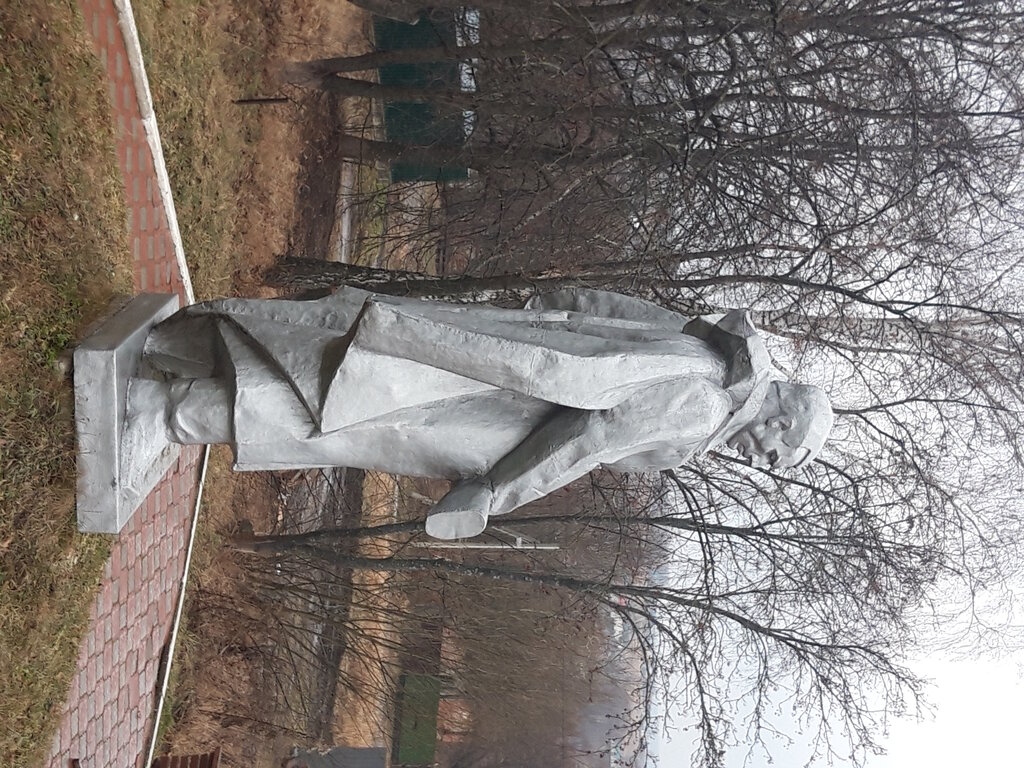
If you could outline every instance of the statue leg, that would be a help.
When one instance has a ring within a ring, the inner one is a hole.
[[[231,388],[225,380],[214,378],[173,380],[167,384],[169,405],[167,419],[169,439],[179,444],[208,444],[229,443],[233,441],[232,415],[233,395]]]
[[[183,379],[167,382],[133,377],[127,383],[127,397],[122,428],[114,452],[109,461],[112,466],[113,483],[122,507],[135,510],[179,455],[177,444],[202,444],[230,442],[232,438],[232,391],[228,383],[215,379]],[[98,524],[90,530],[106,530],[112,526],[100,528]]]
[[[150,443],[157,450],[161,441],[182,444],[211,444],[232,442],[232,392],[227,383],[219,379],[204,379],[181,379],[164,382],[147,379],[133,379],[129,386],[126,425],[126,437],[132,444],[133,450],[141,450]]]

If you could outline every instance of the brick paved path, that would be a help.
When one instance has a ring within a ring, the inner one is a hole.
[[[75,757],[83,768],[132,768],[144,762],[152,729],[159,683],[158,673],[161,651],[167,641],[176,606],[192,512],[196,496],[201,449],[189,448],[120,533],[104,570],[102,587],[91,609],[90,629],[81,647],[78,665],[47,764],[53,768],[66,768]],[[118,136],[117,155],[124,178],[129,214],[128,220],[137,291],[177,292],[186,301],[165,212],[158,192],[153,159],[146,139],[123,37],[112,0],[78,0],[86,26],[109,79],[109,93]]]

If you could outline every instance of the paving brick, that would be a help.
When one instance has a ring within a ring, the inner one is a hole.
[[[141,729],[142,725],[140,714],[137,709],[132,709],[129,713],[130,728],[134,739]]]
[[[140,690],[136,682],[134,680],[129,682],[127,690],[128,696],[128,703],[130,711],[134,712],[139,705],[141,697],[140,694]]]

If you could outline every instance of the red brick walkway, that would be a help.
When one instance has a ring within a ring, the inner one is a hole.
[[[151,734],[159,685],[158,670],[162,648],[168,640],[179,591],[192,512],[197,491],[201,448],[186,449],[178,462],[118,536],[103,575],[103,582],[91,611],[90,629],[81,647],[78,665],[47,764],[54,768],[66,768],[76,757],[83,768],[131,768],[144,762]],[[112,0],[79,0],[86,27],[109,78],[109,93],[118,136],[117,153],[125,184],[136,291],[176,292],[186,301],[164,208],[159,196],[153,158],[147,144],[124,41]]]

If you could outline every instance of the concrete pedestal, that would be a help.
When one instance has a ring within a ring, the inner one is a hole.
[[[178,309],[178,296],[166,294],[144,294],[136,297],[102,324],[76,348],[74,355],[75,412],[78,472],[77,491],[77,513],[79,529],[84,532],[118,533],[177,458],[180,447],[166,441],[158,412],[152,419],[133,419],[129,425],[126,415],[130,378],[140,375],[141,355],[146,337],[152,326],[171,315]]]

